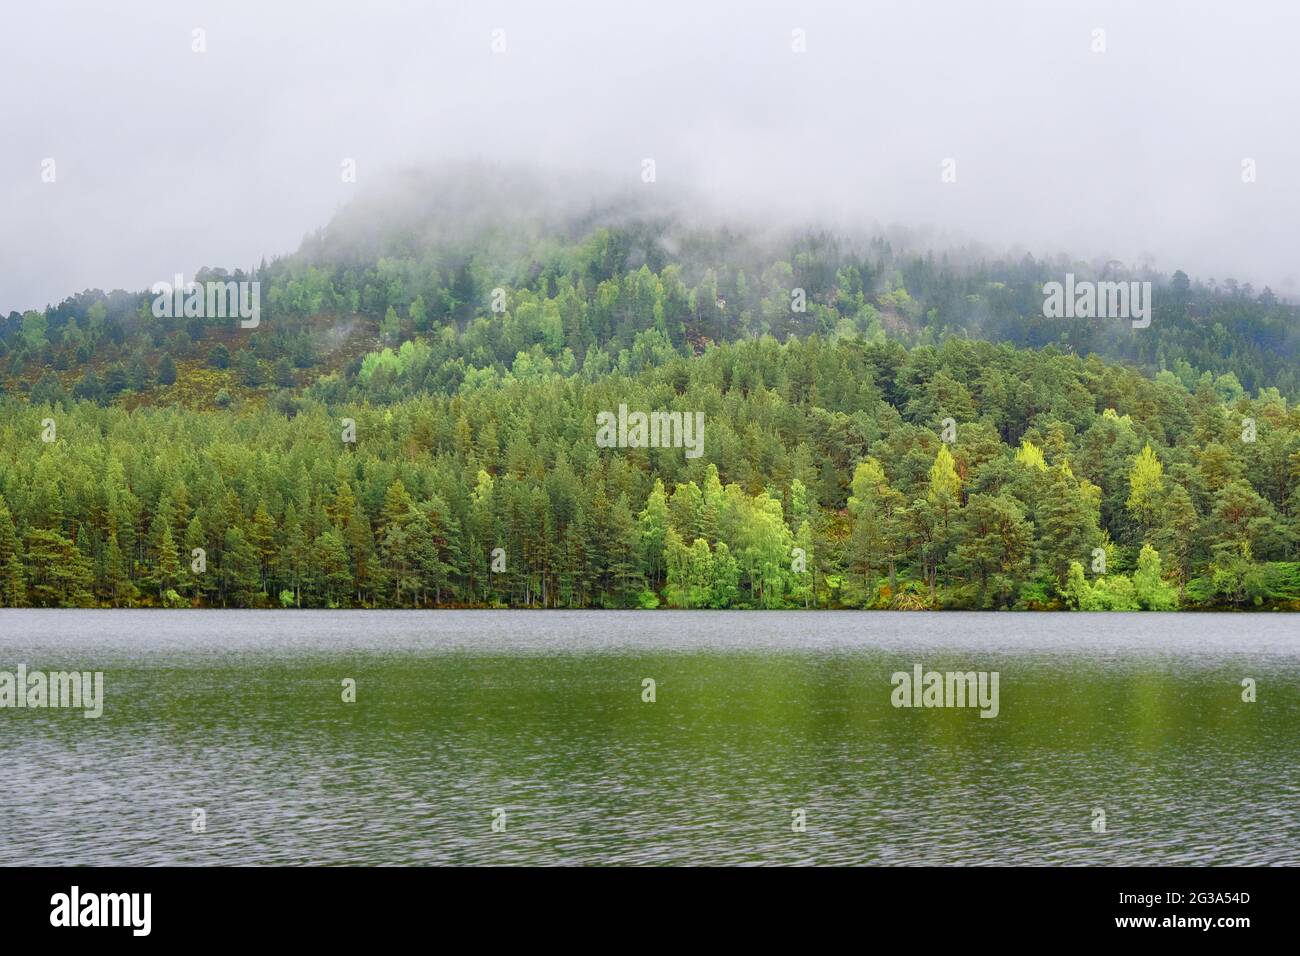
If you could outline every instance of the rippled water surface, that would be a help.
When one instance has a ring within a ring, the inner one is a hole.
[[[0,611],[0,670],[103,670],[106,704],[99,720],[68,710],[0,709],[0,831],[10,837],[6,864],[838,863],[855,864],[1300,864],[1300,621],[1281,615],[1040,615],[663,612],[472,612],[26,611]],[[1001,713],[989,720],[970,709],[894,709],[890,674],[925,669],[998,671]],[[1256,680],[1258,702],[1243,703],[1241,680]],[[357,702],[341,701],[344,678],[356,680]],[[192,832],[193,809],[207,811],[206,833]],[[642,702],[644,678],[656,681],[656,702]],[[806,833],[791,830],[796,808],[806,813]],[[1105,811],[1106,833],[1091,828],[1097,807]],[[505,810],[505,832],[491,828],[496,809]]]

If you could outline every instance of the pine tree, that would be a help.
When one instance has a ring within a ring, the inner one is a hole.
[[[3,497],[0,497],[0,599],[6,606],[19,607],[26,603],[26,576],[23,565],[24,557],[21,544],[14,525],[11,514]]]
[[[151,582],[156,588],[160,598],[165,598],[168,591],[174,589],[181,580],[181,569],[170,527],[164,527],[157,551],[154,558]]]
[[[126,606],[133,606],[138,591],[127,573],[127,561],[120,547],[116,533],[111,531],[105,550],[104,569],[104,588],[109,601],[115,607]]]
[[[83,607],[93,605],[92,589],[94,578],[93,569],[72,541],[55,531],[44,529],[32,529],[27,536],[25,551],[29,569],[29,588],[33,604],[42,607]]]

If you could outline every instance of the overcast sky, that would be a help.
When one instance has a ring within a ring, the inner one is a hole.
[[[204,265],[236,267],[288,252],[352,197],[401,169],[457,158],[534,164],[544,170],[593,170],[615,182],[640,183],[643,158],[654,158],[659,183],[685,184],[749,211],[934,228],[940,235],[1039,253],[1140,261],[1220,279],[1230,276],[1300,297],[1300,61],[1300,3],[1284,0],[1083,2],[935,0],[725,3],[708,0],[460,2],[309,2],[44,0],[39,4],[6,4],[0,16],[0,313],[45,305],[88,287],[137,289]],[[358,183],[340,182],[345,158],[356,159]],[[942,182],[943,160],[955,159],[956,182]],[[205,30],[206,52],[193,53],[195,28]],[[1242,182],[1245,159],[1254,160],[1256,182]],[[805,31],[806,53],[794,52],[796,28]],[[1101,28],[1106,51],[1093,52]]]

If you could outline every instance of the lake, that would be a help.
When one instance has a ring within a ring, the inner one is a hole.
[[[103,671],[103,715],[89,720],[78,709],[0,708],[0,828],[10,846],[6,864],[1300,864],[1300,627],[1285,615],[763,612],[355,611],[144,611],[0,610],[0,671]],[[986,718],[972,707],[895,707],[893,673],[912,675],[917,664],[927,671],[998,672],[998,715]],[[1243,701],[1245,678],[1255,681],[1256,701]]]

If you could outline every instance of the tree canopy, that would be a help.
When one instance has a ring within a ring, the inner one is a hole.
[[[247,271],[203,270],[195,279],[261,282],[262,324],[245,330],[236,318],[155,317],[146,294],[87,292],[44,310],[0,319],[0,603],[15,605],[1054,608],[1295,607],[1300,600],[1300,424],[1296,310],[1266,291],[1157,276],[1152,326],[1043,318],[1041,284],[1063,261],[951,261],[818,233],[772,238],[719,229],[688,229],[672,218],[630,214],[617,220],[434,231],[403,224],[365,233],[344,221],[309,239],[297,254]],[[620,408],[705,415],[701,456],[673,447],[599,447],[595,416]]]

